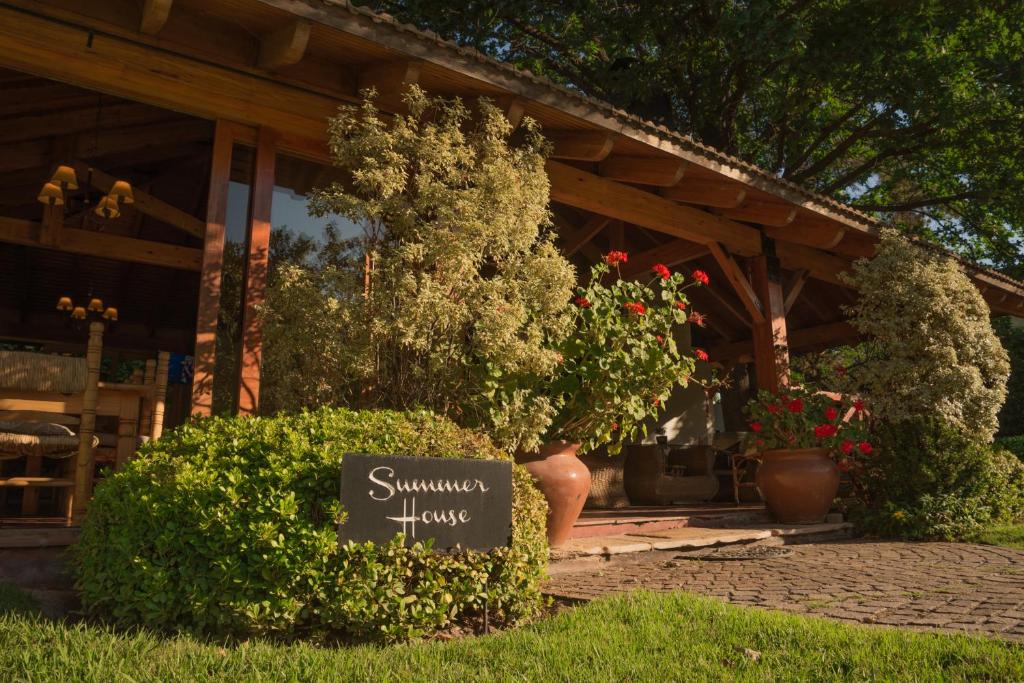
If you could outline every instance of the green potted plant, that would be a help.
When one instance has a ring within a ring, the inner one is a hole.
[[[779,522],[797,524],[822,522],[828,512],[839,487],[840,473],[850,471],[859,459],[871,457],[875,449],[868,438],[863,401],[855,398],[836,396],[805,387],[787,387],[778,395],[761,390],[745,409],[749,421],[748,447],[761,452],[762,460],[756,475],[756,482],[769,510]]]
[[[543,390],[557,410],[542,437],[543,445],[536,451],[519,454],[518,459],[530,470],[549,502],[548,532],[550,545],[556,546],[565,541],[581,511],[590,487],[590,471],[576,456],[577,452],[588,452],[606,444],[610,454],[617,454],[625,443],[644,430],[645,419],[655,417],[673,389],[688,382],[694,370],[694,358],[678,349],[675,335],[687,321],[703,324],[703,317],[690,311],[685,289],[707,283],[707,275],[697,270],[689,278],[660,264],[654,265],[650,279],[623,280],[618,267],[629,260],[626,252],[612,251],[593,267],[587,285],[576,288],[574,330],[555,346],[562,359],[553,377],[543,383]],[[706,352],[696,348],[693,355],[706,361]]]

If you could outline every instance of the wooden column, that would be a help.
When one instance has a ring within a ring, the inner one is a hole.
[[[758,390],[764,389],[776,393],[789,383],[789,357],[784,294],[780,280],[778,259],[774,255],[774,245],[767,239],[765,253],[752,257],[747,261],[751,284],[763,310],[762,320],[753,320],[753,336],[755,377]]]
[[[258,410],[262,351],[262,326],[258,312],[265,299],[268,273],[271,224],[271,208],[273,194],[277,135],[269,129],[261,128],[258,135],[249,227],[243,279],[244,285],[244,299],[242,315],[241,352],[239,367],[239,389],[238,410],[240,414],[247,415],[255,414]]]
[[[74,461],[73,492],[69,502],[70,524],[79,524],[84,516],[91,496],[94,471],[94,453],[93,440],[98,399],[98,385],[101,363],[103,323],[93,322],[89,326],[89,334],[86,357],[87,365],[87,381],[82,401],[79,428],[79,447]]]
[[[194,371],[191,413],[210,416],[213,403],[213,376],[215,364],[217,322],[220,303],[221,279],[232,149],[234,138],[231,124],[218,120],[213,145],[210,184],[200,278],[194,359]]]

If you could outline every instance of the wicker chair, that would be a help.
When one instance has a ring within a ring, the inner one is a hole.
[[[0,433],[0,459],[26,458],[24,475],[0,478],[0,488],[23,488],[22,514],[34,514],[38,489],[56,489],[64,493],[63,518],[68,525],[77,523],[83,514],[91,493],[94,450],[98,443],[95,433],[103,328],[101,323],[91,323],[86,358],[72,358],[13,351],[0,351],[0,416],[5,428]],[[40,476],[42,457],[68,461],[60,476]],[[71,430],[69,426],[77,426],[77,433]]]

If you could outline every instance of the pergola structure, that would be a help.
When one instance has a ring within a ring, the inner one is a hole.
[[[639,275],[656,263],[706,270],[717,285],[694,292],[695,304],[709,316],[700,341],[717,363],[753,362],[757,387],[774,390],[784,378],[788,353],[850,342],[857,338],[841,310],[857,296],[840,277],[855,259],[873,255],[879,226],[873,218],[664,128],[381,15],[332,0],[2,0],[0,8],[0,239],[25,251],[0,253],[13,268],[27,252],[43,270],[50,259],[129,264],[116,272],[124,290],[149,301],[148,324],[128,333],[137,345],[168,346],[196,354],[191,411],[207,414],[211,408],[229,187],[244,149],[252,156],[246,246],[238,409],[244,413],[258,410],[261,343],[256,310],[263,300],[277,165],[281,154],[327,164],[326,122],[340,103],[357,102],[361,88],[375,87],[383,110],[400,111],[402,89],[415,82],[430,93],[496,101],[514,125],[527,115],[537,120],[555,147],[548,165],[553,213],[565,253],[582,267],[610,248],[629,250],[628,274]],[[100,190],[119,172],[141,174],[146,178],[134,222],[71,224],[34,204],[34,190],[62,159],[72,159]],[[995,314],[1024,315],[1024,283],[969,265],[970,274]],[[0,320],[6,335],[35,318],[3,309],[32,307],[31,293],[20,293],[20,304],[0,300]],[[104,127],[99,127],[91,93],[104,93]],[[161,300],[174,324],[158,319]]]

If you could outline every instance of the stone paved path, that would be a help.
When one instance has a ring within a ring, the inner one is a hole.
[[[705,561],[678,559],[679,551],[657,551],[617,557],[602,565],[554,575],[544,590],[554,595],[584,599],[641,588],[657,591],[682,590],[721,598],[729,602],[822,616],[844,621],[989,634],[1024,642],[1024,551],[973,544],[884,542],[855,539],[792,545],[793,555],[756,561]]]

